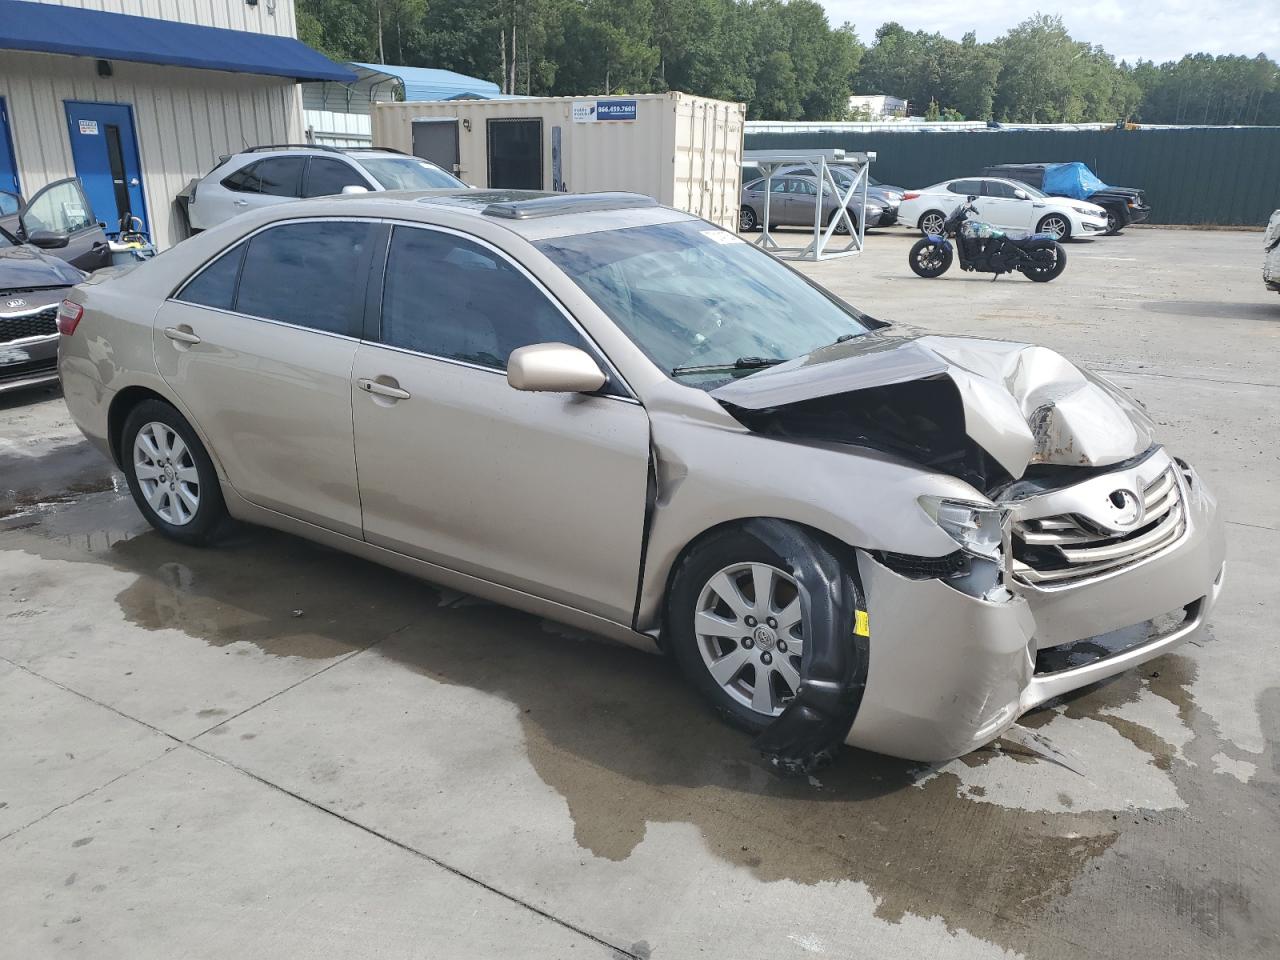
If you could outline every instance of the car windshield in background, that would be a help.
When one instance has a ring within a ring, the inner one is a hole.
[[[467,186],[461,180],[436,167],[411,157],[359,158],[359,163],[387,190],[453,189]]]
[[[708,389],[774,361],[789,360],[834,342],[866,332],[879,324],[830,297],[790,268],[735,235],[700,221],[684,221],[548,239],[537,244],[660,368],[687,383]]]

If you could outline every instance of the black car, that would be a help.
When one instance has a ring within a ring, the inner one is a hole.
[[[981,172],[980,176],[1013,179],[1026,183],[1051,195],[1072,197],[1099,205],[1106,210],[1108,224],[1107,235],[1114,235],[1128,225],[1148,220],[1151,209],[1146,200],[1144,191],[1139,188],[1104,185],[1099,189],[1084,191],[1082,196],[1045,187],[1046,174],[1052,175],[1063,168],[1078,168],[1085,175],[1076,182],[1101,182],[1084,164],[1076,163],[1010,163],[987,166]]]
[[[72,286],[85,278],[85,274],[67,262],[48,255],[30,244],[23,244],[12,234],[0,227],[0,393],[57,380],[58,331],[56,326],[59,304]]]

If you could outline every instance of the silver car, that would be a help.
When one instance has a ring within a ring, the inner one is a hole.
[[[1203,628],[1223,583],[1223,531],[1215,500],[1193,468],[1154,440],[1152,420],[1120,390],[1046,349],[1019,343],[902,334],[849,306],[733,233],[633,194],[572,195],[463,191],[349,196],[259,210],[194,238],[125,274],[82,284],[62,306],[60,368],[68,408],[86,436],[123,469],[139,509],[161,533],[193,544],[213,541],[227,517],[279,528],[443,584],[672,656],[719,714],[757,735],[759,749],[783,770],[810,770],[844,743],[928,762],[960,755],[997,738],[1030,708],[1163,653]]]
[[[763,178],[747,183],[742,187],[739,228],[742,233],[757,230],[764,224],[767,198],[769,226],[786,225],[813,227],[818,200],[819,178],[812,174],[777,174],[771,179]],[[897,206],[868,195],[865,212],[861,195],[856,195],[847,206],[850,221],[855,231],[864,219],[866,227],[891,226],[897,222]],[[821,224],[826,227],[840,208],[839,199],[828,183],[823,189]],[[848,234],[849,226],[842,218],[837,221],[834,233]]]

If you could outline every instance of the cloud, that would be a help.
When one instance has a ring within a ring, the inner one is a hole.
[[[1251,56],[1261,53],[1280,60],[1280,21],[1275,0],[1235,0],[1231,3],[1208,4],[1202,0],[1163,0],[1155,5],[1137,0],[1081,0],[1062,10],[1043,6],[1039,12],[1060,14],[1074,39],[1100,45],[1117,58],[1134,62],[1140,58],[1160,62],[1179,59],[1184,53],[1239,54]],[[940,33],[957,40],[966,32],[973,30],[981,41],[990,41],[1033,13],[1035,8],[1013,6],[1003,10],[986,4],[980,17],[973,14],[974,7],[936,0],[921,0],[908,8],[886,13],[886,5],[865,0],[821,0],[833,24],[853,22],[864,42],[869,42],[882,22],[893,18],[909,29]]]

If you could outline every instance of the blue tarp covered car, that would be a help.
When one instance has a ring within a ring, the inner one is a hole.
[[[1107,184],[1097,177],[1086,164],[1079,162],[1046,165],[1041,190],[1052,195],[1063,196],[1081,200],[1088,200],[1094,193],[1107,189]]]

